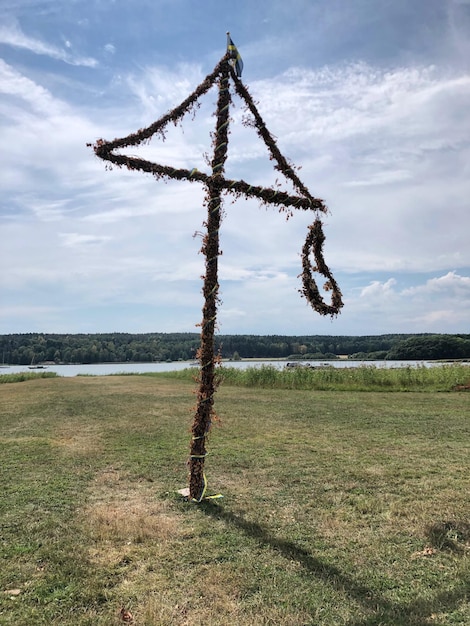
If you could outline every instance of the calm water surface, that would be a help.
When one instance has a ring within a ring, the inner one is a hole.
[[[13,366],[0,368],[0,374],[10,374],[28,371],[35,372],[48,371],[56,373],[60,376],[69,377],[80,375],[87,375],[100,376],[114,374],[121,374],[176,371],[192,367],[196,370],[198,367],[189,362],[165,362],[163,363],[115,363],[68,365],[51,365],[41,369],[31,369],[27,366]],[[442,363],[423,361],[363,361],[340,360],[325,362],[314,361],[308,362],[315,366],[325,364],[337,368],[367,366],[371,366],[388,368],[405,367],[409,366],[413,367],[422,366],[428,367],[442,365]],[[245,369],[249,367],[259,367],[269,365],[283,370],[287,361],[271,361],[265,360],[261,361],[247,360],[234,362],[224,362],[224,366]]]

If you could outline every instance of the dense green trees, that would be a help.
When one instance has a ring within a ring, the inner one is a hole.
[[[461,359],[470,357],[470,336],[434,335],[422,336],[411,337],[398,343],[391,348],[387,355],[387,359],[394,360],[425,359],[429,360],[440,359]]]
[[[362,359],[368,358],[405,360],[410,359],[455,359],[470,358],[470,335],[415,335],[339,336],[220,335],[216,337],[216,349],[225,358],[276,358],[327,359],[339,355]],[[131,334],[121,333],[97,334],[72,334],[66,335],[37,333],[0,335],[0,355],[4,363],[26,365],[47,361],[59,363],[142,362],[190,360],[195,358],[200,341],[199,333],[166,333]]]
[[[145,362],[187,359],[194,358],[199,344],[199,335],[195,333],[155,334],[137,334],[111,333],[109,334],[73,334],[67,335],[45,334],[20,334],[0,336],[0,350],[5,363],[26,365],[35,362],[49,361],[70,363],[129,362]]]

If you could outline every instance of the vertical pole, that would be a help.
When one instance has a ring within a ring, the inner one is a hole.
[[[229,68],[228,61],[222,67],[219,83],[216,130],[213,141],[214,150],[211,164],[212,173],[207,182],[206,203],[208,210],[206,226],[207,229],[201,250],[205,256],[205,271],[203,290],[204,298],[201,343],[199,351],[199,387],[197,397],[197,406],[192,428],[189,465],[190,473],[189,485],[190,499],[199,502],[203,499],[206,487],[204,464],[206,453],[206,439],[210,429],[213,414],[214,394],[217,386],[215,372],[214,339],[219,288],[218,279],[219,231],[222,216],[221,189],[219,182],[223,175],[227,152],[230,101],[229,82]]]

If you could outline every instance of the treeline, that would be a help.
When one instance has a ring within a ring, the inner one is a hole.
[[[224,358],[232,359],[255,358],[322,359],[339,358],[340,354],[352,359],[388,359],[392,360],[423,359],[470,359],[470,335],[390,334],[374,336],[342,336],[220,335],[216,337],[216,350]],[[93,334],[56,334],[33,333],[0,335],[0,355],[4,364],[23,365],[48,362],[61,363],[146,362],[189,360],[195,359],[200,340],[199,333],[158,333],[136,334],[119,333]]]

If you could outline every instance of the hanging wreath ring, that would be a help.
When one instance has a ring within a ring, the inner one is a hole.
[[[324,259],[323,252],[323,246],[325,239],[321,220],[317,218],[309,228],[305,242],[302,251],[302,265],[303,271],[301,275],[303,287],[300,292],[307,300],[315,311],[324,316],[329,315],[333,317],[339,314],[340,310],[343,306],[342,295],[337,283],[333,276]],[[325,291],[332,291],[331,304],[327,304],[322,297],[318,287],[313,276],[313,272],[317,272],[327,279],[323,287]],[[310,256],[312,252],[315,261],[315,265],[311,265]]]

